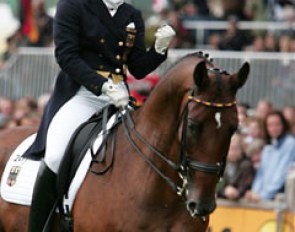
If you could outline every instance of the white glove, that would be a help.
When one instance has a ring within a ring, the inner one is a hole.
[[[117,84],[116,85],[110,77],[107,82],[105,82],[102,86],[102,93],[106,95],[111,98],[112,102],[117,108],[126,106],[127,104],[128,106],[129,98],[129,93],[125,84],[123,81],[121,81]]]
[[[163,25],[162,27],[158,28],[158,29],[155,34],[156,39],[155,44],[155,49],[157,53],[164,55],[171,41],[176,34],[174,30],[171,26],[167,25]]]

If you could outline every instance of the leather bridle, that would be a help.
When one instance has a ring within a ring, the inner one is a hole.
[[[226,156],[223,157],[223,161],[215,164],[210,164],[192,160],[189,159],[187,153],[187,143],[186,139],[188,119],[189,104],[192,102],[208,107],[221,108],[227,108],[236,106],[236,101],[231,102],[227,103],[217,103],[205,101],[199,99],[192,96],[188,96],[188,100],[186,104],[183,112],[181,118],[183,122],[181,137],[181,141],[179,153],[179,161],[176,163],[170,160],[153,146],[147,142],[145,138],[135,129],[135,125],[129,111],[128,110],[124,116],[123,114],[122,120],[125,133],[130,143],[141,157],[147,162],[149,166],[165,180],[172,188],[178,195],[183,196],[187,189],[188,185],[188,174],[190,170],[192,170],[217,175],[220,179],[223,175],[226,163]],[[130,135],[131,130],[135,136],[156,155],[165,162],[172,168],[177,171],[182,180],[182,186],[178,186],[174,181],[163,173],[147,155],[143,153],[134,140]]]

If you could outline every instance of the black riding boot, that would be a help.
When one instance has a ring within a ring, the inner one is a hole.
[[[51,223],[48,223],[49,227],[44,230],[44,227],[51,212],[56,199],[56,174],[50,170],[47,166],[44,161],[42,161],[39,170],[38,174],[34,188],[32,202],[30,211],[29,222],[29,232],[43,232],[51,231]]]

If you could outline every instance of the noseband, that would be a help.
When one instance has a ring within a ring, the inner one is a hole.
[[[183,121],[181,140],[179,154],[179,161],[176,163],[166,158],[166,156],[162,154],[157,149],[147,142],[145,138],[135,129],[135,125],[129,111],[123,116],[122,120],[126,135],[130,143],[141,157],[147,162],[149,166],[165,180],[172,188],[178,195],[183,196],[187,189],[189,181],[188,180],[188,174],[190,170],[208,173],[209,174],[214,174],[221,178],[224,172],[226,161],[226,156],[223,157],[223,161],[215,164],[210,164],[192,160],[189,159],[186,150],[187,143],[186,141],[187,127],[188,119],[189,103],[194,102],[201,105],[208,107],[219,108],[227,108],[231,107],[236,106],[236,101],[231,102],[227,103],[218,103],[201,100],[192,96],[188,96],[188,100],[184,109],[181,120]],[[171,167],[177,171],[182,180],[182,187],[178,186],[175,182],[165,175],[153,162],[147,155],[143,153],[130,135],[131,129],[135,136],[156,155],[165,162]]]

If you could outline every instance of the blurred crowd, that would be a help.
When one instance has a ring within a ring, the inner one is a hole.
[[[43,113],[44,108],[48,101],[51,94],[45,94],[41,96],[36,100],[30,97],[24,97],[18,100],[13,101],[13,100],[6,97],[0,96],[0,134],[2,129],[3,130],[20,126],[27,126],[38,127]]]
[[[177,35],[173,42],[172,47],[177,48],[192,48],[196,47],[204,49],[230,50],[241,51],[243,50],[250,51],[295,52],[295,37],[294,30],[243,30],[239,29],[239,21],[253,21],[257,20],[273,22],[278,21],[282,21],[295,22],[295,0],[261,0],[257,1],[251,0],[210,0],[206,1],[198,0],[185,1],[175,0],[170,0],[166,8],[164,8],[158,13],[151,16],[147,20],[147,40],[148,44],[153,44],[153,33],[158,26],[164,23],[168,23],[176,29]],[[197,20],[207,21],[218,20],[227,21],[229,26],[224,30],[205,30],[205,40],[200,42],[203,44],[198,44],[195,31],[185,28],[183,21],[199,21]]]
[[[203,49],[232,50],[286,52],[295,52],[295,39],[294,30],[289,30],[285,31],[279,30],[265,30],[253,31],[240,30],[238,24],[240,20],[252,21],[256,20],[267,21],[282,21],[295,22],[295,0],[210,0],[206,1],[200,0],[158,0],[166,3],[162,7],[152,14],[150,13],[146,15],[146,42],[148,47],[153,45],[154,39],[154,33],[158,27],[165,23],[168,23],[173,26],[177,33],[171,45],[174,48],[193,48],[198,47]],[[30,25],[30,32],[26,31],[25,23],[21,17],[21,27],[13,34],[6,39],[6,51],[1,55],[0,64],[0,69],[4,67],[6,62],[19,46],[24,46],[47,47],[53,45],[52,28],[53,18],[47,13],[43,0],[36,0],[32,6],[32,25]],[[194,20],[194,21],[203,20],[225,20],[229,23],[225,30],[205,30],[205,37],[201,44],[197,44],[195,31],[189,30],[183,26],[183,21]]]
[[[286,106],[281,110],[274,109],[270,101],[265,100],[261,100],[254,109],[250,108],[248,104],[240,104],[238,108],[239,128],[232,138],[227,158],[227,165],[225,171],[223,180],[218,186],[217,190],[218,196],[224,198],[232,200],[236,200],[243,198],[250,201],[271,200],[275,198],[278,193],[284,192],[285,182],[288,174],[295,166],[295,107],[291,106]]]

